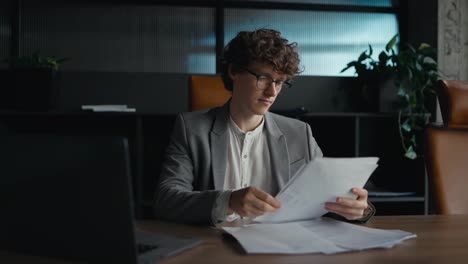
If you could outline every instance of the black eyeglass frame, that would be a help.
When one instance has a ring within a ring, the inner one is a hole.
[[[243,68],[243,70],[256,77],[257,80],[256,85],[257,89],[261,90],[265,90],[272,84],[271,83],[275,83],[275,89],[277,91],[279,91],[284,88],[287,89],[291,88],[292,86],[292,82],[291,84],[290,80],[278,81],[280,80],[275,80],[269,76],[263,75],[258,74],[252,71],[247,68]],[[270,84],[270,85],[264,88],[265,89],[261,89],[258,87],[258,83],[260,80],[260,78],[265,78],[270,80]],[[282,84],[279,89],[276,88],[277,86],[278,88],[278,82],[282,82]]]

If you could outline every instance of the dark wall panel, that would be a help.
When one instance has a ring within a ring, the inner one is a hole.
[[[301,107],[303,107],[312,112],[334,112],[357,111],[359,108],[359,104],[357,101],[357,97],[359,92],[357,79],[352,77],[331,77],[309,76],[298,76],[294,81],[293,87],[287,90],[281,92],[271,110],[289,110]]]
[[[130,107],[134,107],[139,112],[165,114],[173,114],[188,110],[188,76],[183,74],[134,73],[89,72],[62,72],[59,78],[58,87],[58,109],[66,111],[77,111],[81,109],[81,105],[94,104],[126,104]]]
[[[58,110],[75,111],[80,109],[81,105],[88,104],[126,104],[135,108],[140,112],[164,114],[173,114],[188,111],[189,94],[188,89],[188,74],[139,73],[93,72],[78,72],[64,71],[59,75],[58,88]],[[273,111],[293,110],[302,107],[312,112],[342,112],[359,110],[359,103],[357,96],[359,91],[356,78],[346,78],[299,76],[296,80],[292,88],[281,93],[272,108]]]
[[[10,1],[0,1],[0,59],[9,56],[11,47],[11,36],[12,32],[11,17],[11,6]],[[6,66],[1,63],[0,64],[2,66]]]

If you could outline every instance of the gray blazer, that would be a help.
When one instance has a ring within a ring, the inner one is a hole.
[[[159,183],[155,195],[154,210],[157,218],[176,222],[191,223],[212,224],[211,213],[218,194],[223,190],[229,139],[228,126],[229,116],[228,103],[223,106],[208,110],[178,114],[166,152]],[[272,168],[272,174],[281,189],[296,172],[302,166],[316,157],[324,156],[313,137],[309,125],[301,121],[267,112],[265,116],[265,124]]]

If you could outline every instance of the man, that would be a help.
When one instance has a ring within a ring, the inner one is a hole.
[[[158,218],[185,223],[198,223],[213,224],[240,216],[245,217],[253,217],[277,210],[282,205],[274,197],[295,173],[304,165],[317,157],[321,157],[322,153],[313,136],[309,125],[296,119],[288,118],[268,112],[280,92],[291,86],[290,80],[301,71],[295,43],[288,43],[277,30],[261,29],[250,32],[240,32],[224,49],[222,69],[222,77],[226,87],[232,94],[231,98],[224,106],[208,110],[181,114],[177,118],[168,148],[155,198],[155,213]],[[352,192],[357,195],[357,199],[337,197],[336,202],[326,204],[327,210],[348,220],[367,220],[371,215],[368,211],[367,193],[365,189],[353,188]]]

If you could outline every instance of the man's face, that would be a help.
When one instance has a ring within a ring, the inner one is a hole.
[[[262,115],[266,113],[274,102],[281,89],[281,82],[287,80],[287,76],[283,74],[274,71],[272,66],[267,64],[253,63],[245,69],[235,73],[231,72],[230,75],[233,81],[233,89],[231,103],[233,107],[245,114]]]

